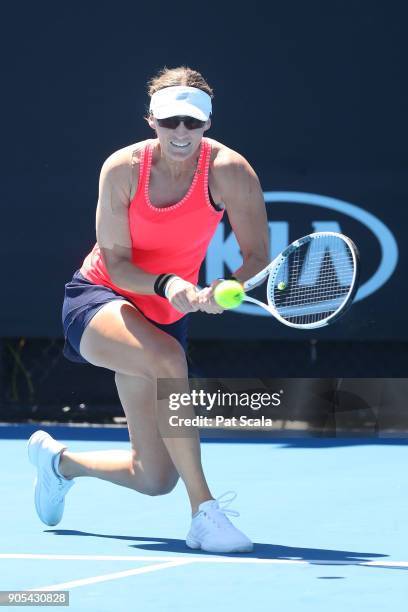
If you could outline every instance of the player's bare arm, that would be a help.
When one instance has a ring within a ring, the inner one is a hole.
[[[243,260],[242,266],[233,273],[238,279],[243,282],[250,278],[269,263],[269,246],[267,218],[263,194],[259,180],[254,170],[244,157],[228,148],[222,147],[214,161],[213,174],[214,184],[227,212],[230,223],[240,248]]]
[[[102,166],[99,183],[99,195],[96,216],[96,230],[97,240],[104,263],[112,280],[117,286],[129,291],[136,291],[143,294],[154,294],[153,288],[156,275],[149,274],[134,266],[131,261],[132,250],[128,219],[128,209],[131,197],[131,193],[135,191],[135,181],[137,188],[138,165],[138,144],[118,151],[111,155]]]
[[[214,157],[209,180],[211,192],[217,203],[222,203],[227,212],[230,223],[240,248],[243,260],[242,266],[233,274],[242,282],[252,277],[269,263],[269,246],[267,218],[262,190],[257,175],[243,156],[213,140]],[[200,309],[210,314],[218,314],[224,311],[215,302],[213,295],[214,290],[219,281],[215,280],[209,287],[202,290],[199,295]]]

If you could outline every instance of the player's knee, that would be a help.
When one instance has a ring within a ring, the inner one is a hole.
[[[175,487],[178,481],[179,477],[177,474],[158,474],[160,475],[151,476],[147,478],[143,485],[143,493],[150,496],[156,496],[165,495],[171,492]]]

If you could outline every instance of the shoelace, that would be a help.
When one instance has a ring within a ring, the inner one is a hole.
[[[219,507],[217,509],[226,515],[228,514],[231,516],[238,517],[241,515],[238,511],[228,508],[229,504],[235,500],[238,494],[234,491],[227,491],[216,499]],[[228,498],[223,500],[227,495],[231,496]],[[221,503],[223,505],[220,505],[220,501]]]
[[[237,496],[236,492],[232,491],[227,491],[215,500],[216,504],[208,510],[204,510],[204,515],[213,523],[219,527],[223,526],[226,527],[231,527],[231,524],[228,519],[226,515],[237,517],[241,515],[238,511],[228,508],[229,505]],[[225,499],[224,498],[229,495],[229,498]]]

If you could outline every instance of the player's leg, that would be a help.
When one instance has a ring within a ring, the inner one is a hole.
[[[160,435],[158,420],[162,415],[157,413],[156,386],[157,378],[178,378],[187,380],[188,375],[185,354],[178,341],[148,322],[140,313],[127,302],[113,301],[101,308],[86,327],[80,343],[80,352],[86,360],[95,365],[113,370],[120,399],[127,418],[132,449],[128,456],[122,454],[64,452],[60,464],[60,472],[67,477],[86,475],[94,476],[150,494],[166,493],[176,484],[178,475],[184,480],[194,512],[200,503],[212,498],[202,470],[198,432],[192,437],[164,438]],[[184,406],[184,416],[194,417],[193,408]]]
[[[178,378],[188,383],[185,354],[179,342],[147,321],[135,308],[126,302],[114,301],[107,304],[94,315],[82,334],[80,352],[90,363],[113,370],[119,394],[127,417],[132,447],[128,453],[119,452],[71,453],[44,432],[35,432],[29,442],[29,453],[39,476],[35,498],[38,515],[47,525],[56,525],[62,519],[65,495],[74,482],[73,477],[83,475],[94,476],[151,494],[165,493],[172,488],[180,475],[186,485],[193,512],[191,526],[186,539],[187,547],[214,552],[249,552],[253,546],[250,540],[231,523],[225,514],[222,498],[228,504],[225,495],[217,500],[213,500],[202,471],[198,433],[191,437],[168,438],[161,434],[161,400],[157,401],[157,378]],[[178,416],[193,417],[194,413],[191,406],[185,406]],[[58,472],[63,476],[68,478],[58,478]]]

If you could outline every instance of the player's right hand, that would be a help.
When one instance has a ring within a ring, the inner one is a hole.
[[[167,298],[168,300],[176,310],[185,314],[199,310],[198,293],[198,288],[193,284],[180,278],[177,278],[169,281],[168,289],[166,286]]]

